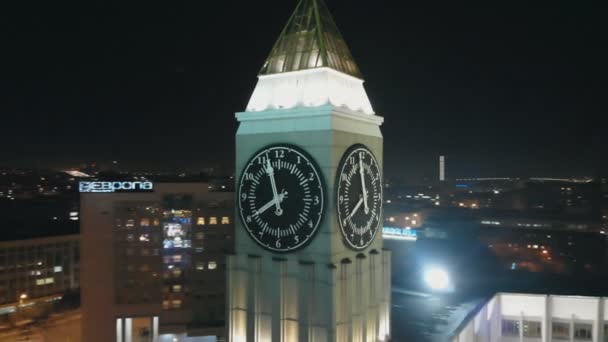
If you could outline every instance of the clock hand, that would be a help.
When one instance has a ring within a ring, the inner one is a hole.
[[[259,215],[263,213],[267,210],[273,206],[274,206],[277,201],[277,199],[274,199],[273,197],[273,199],[263,206],[258,209],[254,214],[255,215]],[[278,197],[278,202],[282,202],[287,196],[288,193],[286,192],[282,192]]]
[[[364,210],[365,214],[369,214],[369,209],[367,199],[367,192],[364,179],[364,173],[363,164],[361,156],[359,156],[360,176],[362,188],[363,196]]]
[[[267,163],[266,164],[266,171],[270,179],[274,199],[275,207],[275,213],[277,216],[281,216],[283,212],[282,208],[280,206],[280,201],[277,200],[279,196],[277,192],[277,190],[274,175],[274,170],[269,159],[266,159]]]
[[[351,212],[344,220],[344,224],[346,224],[347,220],[351,218],[357,211],[363,203],[363,199],[361,197]]]

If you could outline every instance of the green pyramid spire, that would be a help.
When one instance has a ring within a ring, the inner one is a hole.
[[[345,73],[358,78],[362,78],[360,71],[354,60],[352,55],[323,0],[300,0],[299,4],[285,27],[261,70],[259,75],[264,75],[326,67]]]

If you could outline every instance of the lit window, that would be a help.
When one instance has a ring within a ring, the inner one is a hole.
[[[230,222],[230,218],[225,216],[223,218],[222,216],[221,223],[222,224],[229,224]]]
[[[135,240],[134,235],[135,234],[127,234],[126,240],[130,242],[131,242]]]
[[[205,225],[205,218],[203,217],[198,217],[197,219],[197,223],[195,224],[200,225]]]
[[[54,273],[59,273],[63,271],[63,267],[61,266],[55,266],[54,269]]]
[[[172,307],[173,309],[177,309],[181,307],[182,303],[182,301],[180,300],[173,300],[172,303]]]
[[[195,238],[198,240],[203,240],[204,238],[204,233],[200,232],[199,232],[195,234]]]
[[[148,218],[142,218],[140,221],[140,226],[145,227],[150,226],[150,219]]]
[[[175,277],[177,277],[181,276],[182,272],[181,273],[181,269],[176,268],[172,270],[173,276]]]
[[[210,217],[209,220],[209,224],[212,225],[217,225],[217,217]]]
[[[131,228],[134,227],[135,223],[133,219],[129,219],[128,221],[127,219],[126,226],[127,228]]]
[[[182,255],[174,255],[173,258],[173,262],[178,263],[182,261]]]
[[[533,321],[524,321],[523,324],[523,336],[526,337],[536,338],[540,338],[542,337],[541,332],[541,322]]]
[[[570,323],[564,322],[553,322],[552,325],[552,337],[555,339],[561,339],[570,340]]]
[[[575,323],[574,326],[574,336],[575,340],[580,341],[591,341],[592,339],[592,328],[593,328],[592,324],[584,323]]]
[[[196,270],[204,270],[204,262],[197,262],[196,265]]]
[[[518,320],[509,320],[503,319],[502,322],[502,335],[500,336],[508,336],[519,337],[519,331],[520,329]]]
[[[172,290],[172,291],[176,293],[181,292],[182,288],[182,286],[180,285],[173,285]]]
[[[45,284],[44,280],[45,281],[44,279],[37,279],[36,281],[36,285],[41,286],[39,285],[43,285]]]
[[[148,256],[150,254],[150,250],[148,249],[142,249],[141,251],[141,255],[144,256]]]
[[[163,309],[167,310],[168,308],[169,310],[169,301],[167,300],[163,300],[162,306],[163,304]]]
[[[217,268],[217,263],[214,261],[210,261],[209,263],[208,261],[208,266],[207,266],[209,270],[213,270]]]
[[[202,253],[204,252],[204,248],[200,247],[196,247],[198,248],[195,248],[195,253]]]
[[[139,241],[142,242],[150,242],[150,238],[149,234],[141,234],[139,238]]]
[[[160,220],[158,219],[154,219],[153,221],[153,225],[155,226],[159,226],[160,224]]]

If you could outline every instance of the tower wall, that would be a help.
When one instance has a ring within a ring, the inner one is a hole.
[[[230,256],[227,264],[229,276],[228,287],[229,333],[230,341],[382,341],[389,335],[390,271],[390,252],[382,250],[381,226],[374,241],[363,251],[355,251],[346,247],[337,221],[335,193],[335,179],[338,165],[345,151],[354,144],[366,144],[374,154],[380,166],[382,166],[382,137],[379,127],[383,120],[379,117],[329,105],[315,107],[304,107],[237,114],[240,124],[236,140],[237,152],[236,169],[238,182],[244,166],[255,152],[269,144],[284,143],[296,145],[306,150],[318,164],[325,183],[325,214],[318,231],[308,246],[294,253],[278,254],[263,249],[249,236],[240,218],[240,213],[236,212],[236,255]]]

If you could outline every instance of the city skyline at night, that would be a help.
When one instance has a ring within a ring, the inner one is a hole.
[[[549,9],[496,4],[479,7],[393,3],[375,6],[337,0],[328,2],[360,67],[376,112],[392,122],[386,129],[386,175],[393,179],[418,180],[435,178],[437,156],[447,155],[447,177],[521,176],[525,177],[544,176],[601,175],[607,171],[597,116],[606,109],[600,97],[607,49],[597,44],[603,23],[591,4],[571,8],[558,3]],[[281,26],[295,4],[288,1],[272,1],[264,6],[245,2],[237,11],[227,4],[162,5],[150,2],[145,8],[130,4],[84,5],[83,13],[75,17],[75,9],[46,5],[29,10],[32,15],[8,20],[14,38],[9,41],[3,108],[7,128],[2,137],[2,165],[13,166],[66,168],[85,162],[109,163],[117,159],[128,169],[178,169],[210,167],[229,169],[234,168],[233,113],[244,109],[255,84],[255,76]],[[162,166],[156,161],[162,155]]]

